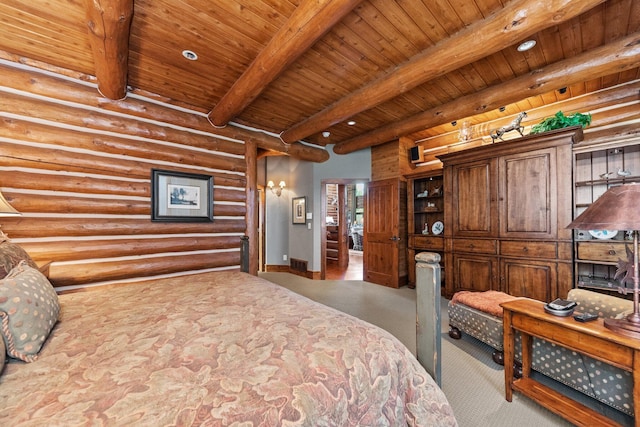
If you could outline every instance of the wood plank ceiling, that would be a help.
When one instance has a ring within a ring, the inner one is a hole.
[[[337,153],[345,153],[406,136],[416,141],[453,130],[451,122],[467,118],[477,124],[640,78],[640,1],[634,0],[398,0],[63,0],[3,0],[0,4],[0,46],[4,57],[17,61],[36,61],[97,77],[101,93],[115,99],[127,92],[156,93],[169,102],[201,109],[215,125],[243,125],[278,134],[285,143],[305,142],[320,147],[333,143]],[[518,52],[518,44],[533,39],[537,45],[527,52]],[[185,49],[198,54],[195,62],[182,56]]]

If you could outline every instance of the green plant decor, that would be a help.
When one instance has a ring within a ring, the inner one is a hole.
[[[546,118],[538,124],[533,126],[529,134],[535,134],[557,129],[579,125],[584,128],[590,124],[592,119],[590,114],[575,113],[566,117],[562,111],[558,111],[554,116]]]

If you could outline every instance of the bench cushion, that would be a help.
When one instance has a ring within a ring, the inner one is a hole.
[[[480,292],[466,291],[459,291],[454,294],[451,302],[453,305],[459,303],[491,315],[502,318],[503,312],[501,305],[499,304],[519,298],[507,294],[503,292],[489,290],[489,291]]]

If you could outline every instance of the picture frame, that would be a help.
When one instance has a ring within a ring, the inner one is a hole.
[[[292,224],[306,224],[306,195],[301,197],[297,197],[292,199]]]
[[[151,221],[178,222],[213,222],[213,177],[209,175],[189,173],[156,169],[152,169],[151,177],[152,187],[151,203],[152,207]]]

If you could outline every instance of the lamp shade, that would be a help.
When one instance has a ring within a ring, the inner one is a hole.
[[[21,215],[16,209],[12,207],[9,203],[4,197],[0,191],[0,216],[17,216]]]
[[[640,184],[626,184],[610,188],[573,221],[566,227],[572,229],[595,230],[640,230]]]

